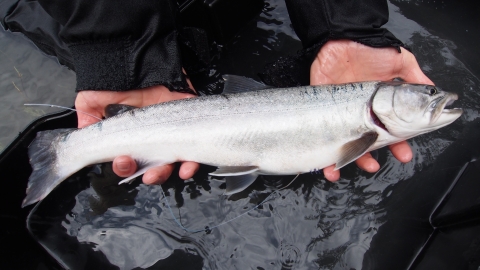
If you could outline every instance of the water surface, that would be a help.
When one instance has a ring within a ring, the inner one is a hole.
[[[74,72],[59,64],[56,58],[50,57],[38,50],[34,44],[21,34],[9,32],[0,27],[0,119],[0,152],[32,121],[41,116],[59,110],[47,107],[29,107],[22,105],[26,103],[45,103],[65,106],[70,107],[74,105],[76,79]]]

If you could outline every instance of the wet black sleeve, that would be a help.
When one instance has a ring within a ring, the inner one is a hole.
[[[176,2],[172,0],[118,0],[114,1],[88,0],[39,0],[40,5],[52,18],[60,24],[59,36],[67,45],[72,56],[77,76],[77,90],[125,90],[142,88],[155,85],[164,85],[173,90],[187,89],[186,81],[181,71],[182,67],[179,46],[177,41],[178,29],[177,22],[178,10]]]
[[[294,29],[301,40],[304,48],[319,48],[329,40],[338,39],[349,39],[373,47],[385,47],[392,46],[398,48],[403,45],[394,35],[387,30],[380,27],[388,21],[389,14],[386,0],[286,0],[288,10]]]

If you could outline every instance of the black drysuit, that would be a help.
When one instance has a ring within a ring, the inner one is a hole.
[[[92,0],[40,0],[36,1],[22,0],[1,0],[0,5],[0,18],[4,27],[14,32],[22,32],[46,53],[57,56],[60,62],[75,70],[77,75],[77,90],[115,90],[119,91],[142,88],[154,85],[165,85],[171,90],[180,90],[188,87],[182,71],[185,46],[184,32],[179,18],[177,2],[170,0],[118,0],[114,1]],[[294,29],[304,45],[305,64],[307,68],[316,53],[328,40],[339,39],[350,39],[372,47],[398,47],[403,45],[389,31],[380,27],[388,21],[388,10],[386,0],[285,0]]]

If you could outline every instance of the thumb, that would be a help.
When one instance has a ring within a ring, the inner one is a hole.
[[[99,119],[95,118],[96,117],[101,118],[103,116],[94,112],[89,113],[93,115],[94,116],[91,116],[82,111],[77,110],[78,128],[82,128],[100,121]]]
[[[103,115],[97,110],[89,106],[82,92],[80,92],[77,96],[75,102],[75,109],[77,110],[78,128],[82,128],[97,122],[101,119]]]
[[[401,47],[401,52],[403,56],[403,64],[400,71],[400,77],[406,81],[412,83],[428,84],[432,85],[434,84],[423,72],[419,66],[417,61],[414,55],[405,49]]]

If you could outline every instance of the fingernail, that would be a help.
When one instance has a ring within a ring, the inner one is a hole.
[[[117,169],[121,171],[124,171],[125,172],[130,170],[131,166],[129,162],[120,162],[118,163],[117,164]]]

